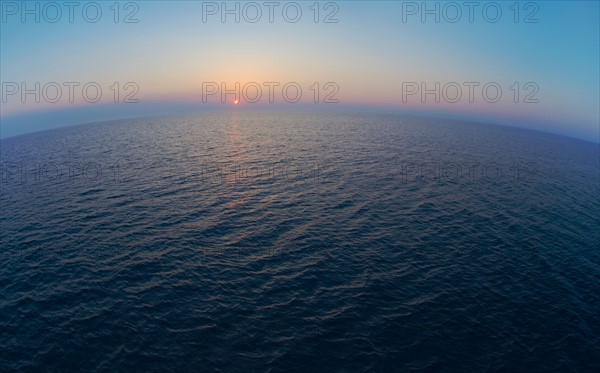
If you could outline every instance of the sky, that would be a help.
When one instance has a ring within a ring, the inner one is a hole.
[[[2,85],[0,116],[0,138],[65,125],[122,118],[222,110],[346,110],[379,111],[458,118],[529,128],[600,142],[599,107],[600,98],[599,1],[499,1],[495,2],[399,1],[270,1],[244,2],[160,1],[54,1],[0,1],[0,78]]]

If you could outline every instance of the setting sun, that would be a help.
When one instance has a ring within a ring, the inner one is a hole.
[[[201,366],[206,371],[434,371],[461,372],[477,371],[600,372],[600,0],[379,0],[184,0],[0,0],[0,315],[0,373],[12,371],[188,371]]]

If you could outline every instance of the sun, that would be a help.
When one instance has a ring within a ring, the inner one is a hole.
[[[235,104],[238,104],[239,102],[239,100],[237,99],[236,100],[235,99],[233,103]]]

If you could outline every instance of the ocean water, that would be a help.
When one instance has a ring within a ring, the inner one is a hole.
[[[506,127],[375,114],[230,113],[129,120],[70,127],[1,140],[0,248],[0,371],[308,371],[591,372],[600,369],[600,239],[599,144]]]

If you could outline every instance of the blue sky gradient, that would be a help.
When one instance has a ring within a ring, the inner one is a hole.
[[[313,1],[298,2],[303,13],[297,23],[286,22],[280,9],[290,2],[280,2],[270,23],[263,1],[256,2],[264,12],[259,22],[245,22],[242,13],[238,24],[230,14],[222,23],[220,14],[206,15],[207,6],[223,7],[223,2],[177,1],[120,2],[117,24],[112,1],[97,2],[103,14],[96,23],[86,22],[80,10],[87,2],[80,1],[71,23],[62,2],[56,2],[64,12],[57,23],[47,22],[42,10],[46,2],[26,2],[30,10],[39,7],[39,23],[31,13],[22,19],[22,2],[1,1],[0,45],[2,93],[0,136],[4,137],[52,127],[126,117],[199,112],[210,110],[244,110],[253,104],[234,105],[230,102],[202,102],[202,82],[214,82],[227,84],[255,82],[296,82],[303,88],[302,107],[278,99],[272,104],[254,104],[268,110],[303,108],[311,111],[312,92],[308,89],[315,82],[337,84],[339,104],[313,104],[313,109],[345,110],[357,107],[380,110],[452,116],[554,132],[597,142],[600,137],[599,119],[600,85],[599,27],[600,11],[598,1],[558,1],[518,2],[519,15],[515,13],[514,1],[495,2],[502,12],[496,23],[486,19],[480,10],[487,5],[493,18],[495,7],[479,1],[471,23],[462,2],[426,2],[429,9],[440,8],[439,23],[431,13],[423,21],[421,8],[414,14],[408,14],[424,2],[382,1],[355,1],[319,2],[319,23],[314,22]],[[502,100],[490,104],[476,94],[473,103],[464,98],[455,103],[436,102],[431,94],[423,101],[418,93],[403,103],[403,84],[409,82],[434,87],[437,81],[443,86],[450,82],[497,83],[502,89]],[[90,104],[76,94],[72,103],[64,97],[58,102],[35,101],[33,96],[8,95],[6,91],[12,82],[33,87],[35,83],[96,82],[102,89],[102,100]],[[140,103],[115,103],[111,86],[119,81],[122,102],[124,83],[133,82],[140,88],[135,97]],[[523,103],[526,83],[536,83],[538,103]],[[444,18],[443,8],[451,19],[455,14],[450,3],[457,4],[463,13],[459,21],[453,23]],[[122,18],[133,10],[138,23],[124,23]],[[338,23],[324,23],[322,18],[333,10]],[[514,82],[519,82],[519,102],[515,103],[512,89]],[[532,11],[534,23],[523,22]],[[239,2],[240,11],[249,2]],[[233,8],[237,2],[228,2],[226,6]]]

